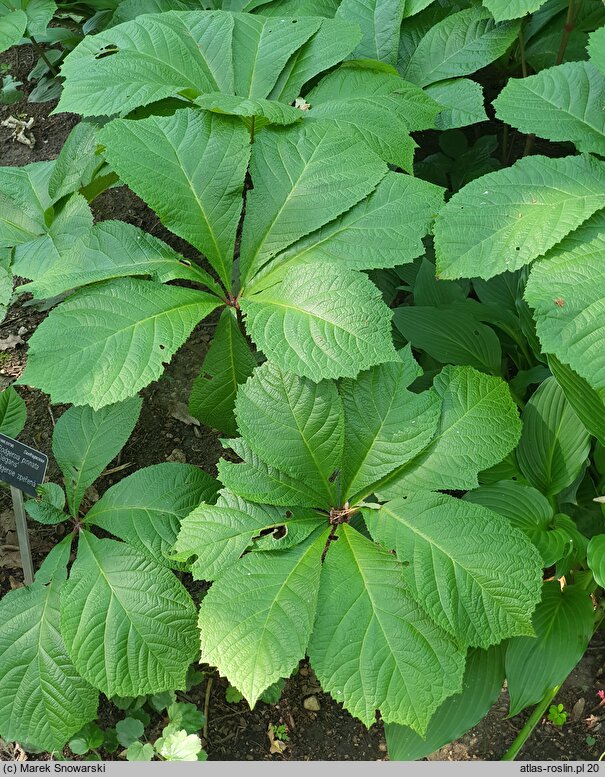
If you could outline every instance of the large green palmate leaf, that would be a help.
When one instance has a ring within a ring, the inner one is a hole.
[[[601,27],[590,35],[588,49],[589,56],[594,65],[605,75],[605,27]]]
[[[605,390],[605,357],[602,346],[604,331],[605,297],[605,270],[603,259],[605,248],[605,236],[601,235],[589,243],[579,245],[568,252],[556,255],[533,266],[525,291],[525,299],[534,310],[537,333],[545,353],[553,354],[562,362],[569,365],[597,391]]]
[[[189,401],[189,412],[208,426],[218,429],[230,435],[236,435],[236,427],[233,413],[237,388],[248,379],[257,365],[257,361],[240,329],[233,308],[228,308],[223,311],[209,349],[204,359],[200,373],[194,381]]]
[[[86,723],[95,719],[98,705],[98,694],[79,673],[68,654],[59,629],[59,599],[61,591],[61,581],[69,554],[63,566],[63,574],[50,585],[36,584],[8,592],[0,602],[0,616],[2,623],[0,634],[0,693],[3,701],[0,710],[0,735],[9,742],[15,741],[48,751],[61,750],[66,741]]]
[[[312,232],[351,208],[371,192],[388,171],[386,165],[361,139],[328,124],[313,123],[281,129],[267,128],[256,137],[252,151],[250,171],[254,188],[248,194],[241,246],[240,269],[244,293],[246,285],[268,260],[302,237]]]
[[[304,479],[307,486],[323,495],[328,508],[334,506],[335,486],[331,479],[340,465],[343,448],[344,431],[341,400],[335,384],[327,381],[319,383],[284,372],[268,361],[239,389],[236,401],[236,418],[239,431],[250,447],[268,464],[296,478]]]
[[[457,739],[482,720],[500,695],[504,679],[504,652],[502,644],[485,650],[473,649],[468,651],[462,692],[445,700],[432,717],[424,738],[410,728],[393,724],[386,724],[385,731],[390,761],[408,761],[421,759],[434,752],[444,745]]]
[[[413,152],[416,144],[408,134],[412,131],[432,128],[440,107],[417,86],[404,81],[397,75],[362,67],[343,66],[329,74],[305,96],[305,102],[311,106],[303,112],[305,121],[316,119],[333,122],[355,132],[385,161],[412,173]]]
[[[536,637],[516,637],[509,642],[506,653],[506,673],[510,698],[510,716],[514,716],[530,705],[539,702],[550,688],[560,685],[584,654],[593,632],[594,624],[593,604],[588,593],[577,586],[566,586],[562,591],[558,580],[544,583],[542,599],[532,619]]]
[[[88,403],[95,409],[127,398],[161,375],[164,366],[188,337],[196,324],[221,304],[219,299],[203,292],[136,279],[119,279],[77,292],[49,315],[32,336],[27,367],[20,380],[22,384],[44,387],[56,402]]]
[[[541,492],[548,496],[556,495],[573,483],[580,472],[588,456],[590,448],[590,439],[589,434],[580,421],[555,378],[551,377],[544,381],[526,404],[522,414],[523,430],[517,450],[517,460],[521,471],[526,479]]]
[[[554,141],[572,142],[581,151],[605,155],[605,117],[602,107],[605,100],[605,76],[591,62],[570,62],[547,69],[527,78],[510,79],[494,103],[497,117],[527,134],[532,134]]]
[[[345,435],[343,465],[340,482],[343,498],[361,492],[425,449],[437,431],[441,409],[441,404],[436,393],[414,394],[406,389],[422,372],[411,355],[411,351],[408,347],[402,354],[399,362],[381,365],[361,374],[356,381],[346,380],[341,383],[341,391],[345,421]]]
[[[339,540],[330,545],[322,569],[317,616],[308,651],[312,666],[322,686],[352,714],[369,726],[375,722],[375,713],[379,708],[383,722],[408,725],[422,735],[426,730],[432,714],[447,697],[461,690],[465,651],[444,631],[432,621],[410,596],[402,581],[403,564],[347,525],[339,527]]]
[[[473,7],[450,15],[430,28],[418,44],[405,66],[399,69],[403,78],[421,86],[425,86],[440,81],[470,74],[487,65],[505,53],[517,36],[519,26],[519,22],[510,22],[496,23],[488,11],[480,7]]]
[[[241,297],[240,303],[250,335],[256,344],[281,369],[319,381],[326,378],[355,377],[359,371],[397,357],[392,344],[390,322],[391,312],[384,303],[380,290],[363,274],[331,264],[322,266],[315,264],[290,268],[281,283],[252,295]]]
[[[97,478],[122,448],[130,436],[138,419],[143,401],[137,396],[123,402],[108,406],[96,411],[87,406],[69,408],[57,422],[53,434],[53,454],[64,475],[68,505],[73,516],[77,516],[85,491]]]
[[[186,260],[161,240],[127,222],[109,220],[97,223],[71,248],[62,253],[60,262],[38,277],[35,281],[21,286],[18,291],[32,293],[35,298],[48,298],[82,286],[122,277],[134,276],[145,276],[162,283],[179,278],[204,284],[217,293],[221,294],[221,287],[201,268]]]
[[[242,123],[235,119],[185,108],[168,117],[151,117],[135,121],[112,121],[98,136],[106,147],[107,159],[122,179],[157,212],[165,226],[200,250],[208,259],[227,289],[231,288],[232,263],[236,234],[242,207],[242,193],[250,151],[249,135]]]
[[[290,676],[304,656],[314,623],[320,584],[321,556],[328,534],[327,530],[313,535],[304,543],[284,553],[252,553],[245,556],[214,583],[200,606],[199,622],[201,635],[201,661],[216,666],[221,674],[227,676],[231,684],[237,687],[252,707],[267,688],[281,678]]]
[[[24,427],[26,422],[27,412],[26,406],[23,400],[12,386],[9,386],[0,393],[0,433],[12,438],[16,438],[20,434]]]
[[[471,182],[452,197],[440,213],[435,226],[435,245],[438,273],[442,278],[475,277],[488,279],[502,272],[516,270],[542,255],[594,213],[605,206],[605,164],[591,157],[579,156],[551,159],[540,156],[522,158],[513,166],[483,176]]]
[[[365,511],[366,523],[374,540],[396,553],[397,559],[403,563],[402,576],[407,590],[437,623],[463,645],[487,648],[509,637],[532,634],[531,615],[540,598],[542,578],[542,562],[536,550],[523,534],[502,517],[483,507],[443,494],[419,492],[385,503],[378,511]]]
[[[0,53],[19,43],[24,34],[27,24],[27,15],[21,10],[14,10],[0,16]]]
[[[536,11],[545,4],[546,0],[483,0],[483,4],[489,10],[496,21],[501,21],[520,18]]]
[[[442,110],[435,119],[435,127],[441,130],[462,127],[488,120],[485,112],[483,90],[481,85],[470,79],[462,78],[456,78],[438,82],[428,87],[423,91],[442,106]]]
[[[172,552],[182,520],[202,502],[211,502],[215,496],[219,485],[211,476],[191,465],[169,462],[143,468],[110,488],[86,515],[86,522],[98,526],[125,541],[164,566],[173,566],[168,558]]]
[[[395,470],[379,483],[376,490],[386,498],[408,494],[416,490],[471,489],[478,486],[478,473],[500,462],[518,443],[521,432],[521,425],[516,407],[505,382],[499,378],[486,375],[468,367],[445,367],[434,381],[434,388],[442,400],[441,418],[436,436],[426,449],[411,461]]]
[[[392,65],[396,65],[400,28],[406,4],[405,0],[342,0],[336,13],[337,17],[359,24],[362,31],[362,39],[354,51],[352,56],[361,59],[379,60]]]
[[[586,428],[605,447],[605,389],[595,390],[569,366],[560,362],[553,354],[547,358],[550,370],[561,387],[568,401]]]
[[[80,674],[108,696],[134,696],[184,688],[188,669],[196,654],[196,608],[187,591],[170,571],[154,562],[138,550],[113,540],[98,539],[87,531],[80,531],[78,555],[61,596],[61,629],[70,656]]]
[[[352,269],[361,270],[389,268],[410,262],[424,253],[425,249],[422,239],[429,232],[435,216],[443,205],[443,189],[420,179],[388,171],[371,194],[343,214],[293,244],[271,260],[247,287],[248,293],[280,281],[290,267],[302,264],[333,264]]]
[[[507,518],[511,525],[521,530],[536,547],[541,554],[544,567],[550,567],[562,558],[571,542],[571,538],[562,521],[558,521],[549,500],[541,493],[530,485],[511,480],[504,480],[487,484],[467,493],[464,497],[465,501],[481,505]]]

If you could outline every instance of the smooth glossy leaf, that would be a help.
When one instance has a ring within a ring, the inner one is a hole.
[[[394,65],[396,64],[398,48],[400,26],[404,15],[405,0],[344,0],[340,3],[337,13],[337,17],[359,24],[363,36],[361,41],[352,54],[360,59],[379,60]]]
[[[450,636],[432,621],[410,596],[402,581],[403,564],[344,523],[338,530],[339,539],[331,544],[323,563],[317,616],[308,651],[312,666],[322,686],[353,715],[361,719],[368,727],[375,722],[375,712],[379,708],[383,722],[406,724],[422,735],[426,730],[432,714],[447,697],[461,690],[465,653]]]
[[[425,90],[426,94],[442,106],[442,110],[435,119],[435,127],[440,130],[462,127],[488,120],[484,106],[484,99],[482,86],[473,80],[464,78],[457,78],[438,82],[429,86]]]
[[[18,437],[25,425],[27,417],[27,409],[24,401],[12,386],[9,386],[0,393],[0,433],[13,438]]]
[[[29,342],[28,366],[18,382],[43,388],[57,402],[89,403],[95,409],[128,398],[162,374],[164,366],[188,337],[197,323],[221,304],[218,298],[203,292],[134,279],[119,279],[79,291],[52,312],[38,328]]]
[[[373,538],[389,550],[395,550],[397,558],[402,562],[402,577],[408,591],[436,622],[464,645],[486,648],[512,636],[532,634],[531,615],[540,598],[542,579],[542,559],[524,535],[502,517],[480,506],[443,494],[419,492],[385,503],[378,511],[366,511],[366,523]]]
[[[80,674],[107,695],[134,696],[167,690],[184,688],[187,671],[196,654],[195,606],[187,591],[172,573],[151,560],[139,551],[125,544],[106,539],[99,540],[87,531],[80,531],[78,553],[62,595],[61,608],[61,630],[70,655]]]
[[[603,109],[605,98],[605,76],[591,62],[569,62],[542,71],[536,75],[526,78],[510,79],[494,103],[497,118],[527,134],[532,134],[554,141],[572,142],[581,151],[605,155],[605,116]]]
[[[605,586],[605,535],[601,534],[592,538],[588,544],[587,555],[588,565],[594,576],[595,580],[599,586]]]
[[[509,642],[506,654],[506,671],[510,701],[510,716],[514,716],[530,705],[539,702],[550,688],[561,684],[584,654],[593,632],[594,624],[593,604],[588,593],[577,586],[567,586],[562,590],[558,581],[544,582],[542,599],[532,619],[536,637],[518,637]]]
[[[435,245],[438,273],[443,278],[476,277],[488,279],[500,273],[520,268],[543,254],[594,213],[605,206],[605,164],[589,157],[570,157],[550,159],[541,155],[522,158],[513,166],[483,176],[471,182],[452,197],[440,213],[435,226]]]
[[[517,451],[517,460],[522,473],[527,480],[545,495],[550,496],[558,494],[575,480],[588,456],[590,448],[589,434],[581,423],[555,378],[552,377],[543,382],[527,403],[522,414],[523,430]]]
[[[566,398],[590,434],[594,435],[601,444],[605,446],[605,389],[595,390],[569,366],[560,362],[554,355],[549,355],[548,362],[551,372],[563,390]]]

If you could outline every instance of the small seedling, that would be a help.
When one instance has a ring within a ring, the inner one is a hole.
[[[548,720],[556,726],[563,726],[567,720],[568,714],[565,710],[563,704],[556,705],[551,705],[549,709]]]

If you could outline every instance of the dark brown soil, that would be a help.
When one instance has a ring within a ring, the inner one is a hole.
[[[280,703],[273,705],[260,704],[251,712],[245,703],[233,704],[225,701],[226,681],[211,673],[206,746],[211,760],[385,760],[386,748],[381,724],[374,725],[369,731],[322,691],[305,661],[287,683]],[[95,487],[99,494],[123,477],[141,467],[171,459],[190,462],[213,474],[222,449],[216,432],[187,422],[184,412],[191,386],[212,336],[215,320],[201,324],[167,367],[164,377],[142,392],[145,401],[139,422],[119,458],[108,466],[123,468],[100,478]],[[520,756],[530,760],[595,760],[605,748],[605,739],[597,706],[605,655],[605,641],[599,634],[557,698],[563,703],[571,718],[561,729],[543,720]],[[55,157],[77,118],[71,115],[48,116],[53,104],[32,105],[24,101],[14,106],[0,106],[0,121],[10,114],[34,116],[35,148],[31,149],[8,140],[9,132],[0,128],[0,164],[18,166]],[[482,723],[458,741],[430,756],[430,760],[494,760],[502,757],[529,713],[507,721],[507,695],[505,691]],[[123,187],[108,191],[93,204],[96,219],[121,218],[154,233],[191,257],[191,249],[166,231],[145,204]],[[49,480],[59,480],[59,471],[52,457],[51,444],[53,425],[65,408],[51,405],[45,395],[35,389],[18,388],[28,407],[28,422],[21,439],[50,455]],[[26,359],[26,341],[46,314],[19,304],[12,310],[0,328],[0,337],[18,333],[25,343],[8,352],[0,352],[0,390],[22,374]],[[0,490],[0,594],[23,584],[9,495]],[[32,548],[36,567],[62,534],[62,527],[36,525],[31,531]],[[24,82],[35,60],[32,50],[24,46],[0,56],[0,62],[10,62],[13,76]],[[286,725],[288,740],[283,753],[270,753],[269,726]],[[104,727],[113,725],[125,715],[103,699],[99,711],[99,723]],[[187,698],[204,710],[208,681],[190,691]],[[307,711],[304,700],[315,695],[320,710]],[[0,760],[14,757],[10,744],[0,750]],[[159,733],[162,722],[158,715],[150,727]]]

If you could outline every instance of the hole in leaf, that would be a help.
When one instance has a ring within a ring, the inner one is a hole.
[[[119,52],[119,48],[113,44],[108,44],[100,49],[95,56],[95,59],[101,59],[105,57],[110,56]]]
[[[283,539],[287,534],[288,530],[286,526],[284,525],[277,528],[274,533],[274,539],[277,540]]]

